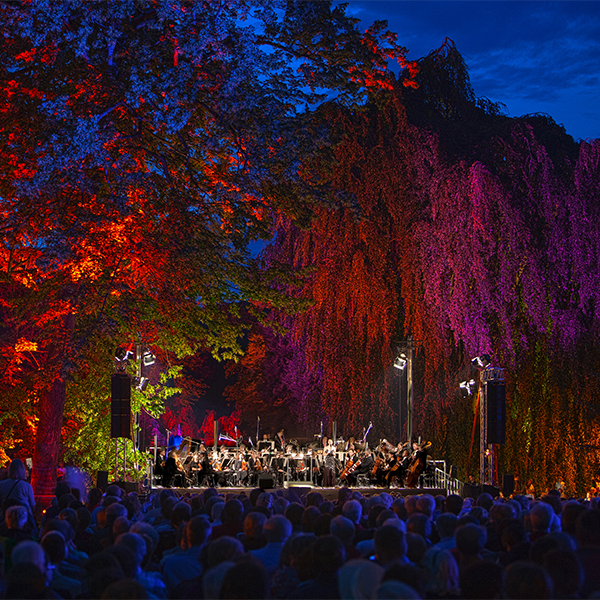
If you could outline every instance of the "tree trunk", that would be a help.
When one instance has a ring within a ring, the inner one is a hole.
[[[32,484],[35,496],[53,496],[56,483],[56,475],[60,450],[62,423],[65,403],[66,387],[66,380],[57,375],[54,380],[51,387],[42,395],[39,411],[39,416],[33,460]]]
[[[56,485],[58,460],[60,453],[63,416],[65,404],[67,371],[64,366],[69,352],[69,347],[73,334],[75,318],[74,313],[65,317],[63,336],[63,344],[56,344],[57,364],[61,366],[55,375],[52,385],[41,395],[39,410],[39,420],[36,432],[36,437],[33,460],[32,481],[35,496],[53,496]]]

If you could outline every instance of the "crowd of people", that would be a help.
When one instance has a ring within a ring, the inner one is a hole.
[[[600,509],[591,501],[562,498],[554,492],[536,500],[523,496],[495,499],[485,492],[476,499],[426,494],[402,495],[374,489],[370,496],[342,486],[333,501],[313,490],[299,494],[294,488],[266,491],[259,488],[222,494],[214,487],[196,493],[162,489],[144,499],[115,485],[90,489],[84,497],[65,482],[58,482],[52,504],[38,521],[30,517],[29,492],[20,461],[12,461],[8,479],[0,483],[1,508],[0,541],[1,563],[0,596],[7,598],[273,598],[425,598],[438,599],[471,598],[600,598]],[[8,494],[10,488],[22,488],[22,493]]]

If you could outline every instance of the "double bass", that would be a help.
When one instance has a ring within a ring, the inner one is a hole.
[[[418,485],[419,478],[426,466],[427,450],[432,445],[431,441],[417,446],[411,465],[408,468],[405,483],[406,487],[414,488]]]

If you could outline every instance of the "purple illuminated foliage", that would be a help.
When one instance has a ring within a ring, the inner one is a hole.
[[[499,453],[499,472],[517,472],[523,481],[532,476],[540,491],[563,478],[572,494],[586,489],[599,462],[600,431],[593,408],[598,405],[599,344],[600,140],[576,144],[549,118],[537,115],[511,120],[489,103],[477,102],[471,92],[448,94],[453,85],[469,86],[462,60],[451,46],[435,59],[421,64],[420,90],[401,90],[375,99],[361,111],[339,111],[332,122],[343,133],[335,152],[339,164],[330,176],[335,185],[355,196],[359,209],[321,210],[308,230],[283,222],[268,256],[271,264],[280,261],[294,269],[313,268],[296,293],[312,301],[310,310],[282,320],[291,327],[287,338],[297,347],[287,369],[301,377],[313,376],[321,385],[320,408],[331,420],[337,419],[346,435],[357,435],[371,419],[379,436],[394,435],[398,388],[391,368],[395,341],[410,334],[422,344],[415,361],[415,431],[434,441],[435,456],[448,458],[454,464],[466,465],[474,408],[459,397],[458,383],[470,369],[470,357],[486,352],[507,371],[507,442]],[[290,392],[298,415],[309,415],[305,423],[315,426],[314,397],[308,406],[300,393]],[[446,84],[424,85],[428,77],[447,77]],[[440,97],[437,103],[419,96],[424,88]],[[269,349],[282,342],[263,338]],[[460,103],[460,110],[451,110],[450,102]]]

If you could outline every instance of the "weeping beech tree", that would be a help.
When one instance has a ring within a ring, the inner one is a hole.
[[[598,328],[600,141],[575,143],[552,119],[542,114],[509,119],[496,104],[475,98],[463,59],[448,39],[441,48],[420,61],[417,90],[400,86],[372,97],[367,105],[358,110],[331,109],[326,118],[337,135],[336,168],[324,175],[356,201],[338,210],[320,209],[309,228],[302,229],[285,220],[279,223],[273,243],[265,255],[265,263],[302,271],[305,277],[289,292],[313,303],[307,311],[292,316],[278,315],[278,323],[285,325],[288,356],[282,379],[291,406],[309,428],[323,415],[337,421],[346,435],[357,435],[371,419],[379,436],[397,435],[398,383],[391,368],[398,340],[410,335],[421,345],[415,361],[415,432],[433,441],[435,454],[476,473],[477,449],[469,455],[475,404],[459,397],[458,382],[473,376],[469,360],[482,352],[492,355],[494,364],[507,369],[507,441],[499,450],[499,472],[514,472],[543,489],[563,478],[572,494],[589,486],[600,462],[598,374],[600,370]],[[307,398],[294,382],[311,379],[311,394]],[[263,397],[281,392],[261,390]]]

